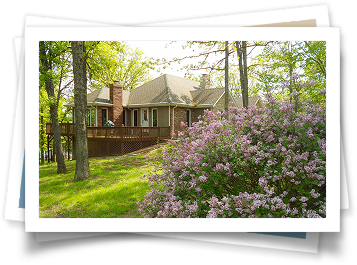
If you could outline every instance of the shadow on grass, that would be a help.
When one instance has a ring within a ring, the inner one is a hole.
[[[56,164],[45,165],[40,167],[40,218],[116,218],[141,217],[137,209],[137,202],[142,200],[144,196],[150,189],[147,182],[142,177],[142,175],[149,173],[150,167],[146,166],[144,157],[137,157],[135,158],[126,158],[124,164],[122,159],[95,159],[90,161],[90,165],[92,177],[82,181],[76,182],[72,181],[74,177],[74,160],[69,163],[67,174],[56,174]]]
[[[130,184],[126,183],[120,187],[114,186],[110,188],[100,189],[83,194],[81,200],[72,200],[71,198],[67,198],[67,202],[72,202],[68,205],[63,205],[60,212],[54,217],[71,218],[76,218],[80,217],[89,218],[109,218],[132,217],[141,217],[137,209],[137,202],[141,200],[146,193],[147,184],[142,182],[133,182]],[[131,216],[127,216],[127,212],[132,212]]]

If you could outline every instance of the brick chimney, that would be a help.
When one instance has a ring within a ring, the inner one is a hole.
[[[206,74],[202,74],[201,78],[200,79],[200,87],[203,89],[209,89],[210,87],[210,83],[209,76]]]
[[[113,103],[113,108],[110,109],[109,113],[110,113],[109,117],[112,117],[115,126],[121,126],[123,122],[123,96],[123,88],[122,84],[119,83],[119,81],[114,81],[114,83],[109,86],[110,90],[110,99]]]

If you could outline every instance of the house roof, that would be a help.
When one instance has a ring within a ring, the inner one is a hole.
[[[128,105],[156,104],[165,103],[170,103],[185,104],[192,105],[193,101],[191,96],[190,91],[201,90],[199,87],[200,83],[196,81],[191,80],[184,78],[178,77],[171,75],[165,74],[149,82],[130,91],[130,95]]]
[[[97,103],[95,102],[107,103],[112,104],[112,101],[110,99],[110,91],[108,87],[104,87],[102,88],[97,90],[87,95],[87,103]]]
[[[141,105],[170,104],[181,104],[194,106],[201,105],[209,105],[213,106],[224,93],[225,92],[224,88],[214,88],[206,89],[200,88],[200,82],[167,74],[165,74],[157,78],[130,91],[123,90],[123,106],[126,107]],[[87,95],[87,105],[109,106],[113,104],[110,98],[110,89],[106,86]],[[71,102],[65,106],[74,106],[74,102]]]
[[[254,97],[249,97],[248,100],[248,106],[250,106],[257,105],[259,100],[260,100],[260,97],[258,96],[252,96]],[[236,104],[238,109],[244,108],[243,107],[243,98],[241,97],[235,97],[233,98]]]
[[[87,105],[110,106],[114,105],[113,104],[113,103],[110,99],[110,91],[108,87],[103,87],[103,88],[96,90],[95,91],[88,94],[87,97]],[[66,106],[69,107],[73,107],[74,105],[74,101],[70,101]]]
[[[204,89],[200,88],[200,82],[167,74],[165,74],[135,89],[130,91],[130,95],[128,105],[135,105],[156,104],[169,103],[191,105],[214,105],[224,92],[224,88],[220,88]]]
[[[203,89],[199,90],[191,91],[190,92],[192,96],[194,105],[214,105],[220,97],[224,94],[225,90],[224,88],[215,88],[211,89]]]

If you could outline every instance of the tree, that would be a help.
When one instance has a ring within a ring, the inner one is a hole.
[[[256,71],[257,85],[261,90],[267,91],[268,88],[273,88],[273,92],[275,96],[282,100],[287,98],[291,101],[295,100],[291,96],[295,87],[299,90],[300,100],[310,100],[316,103],[321,102],[325,102],[325,96],[319,92],[326,88],[326,42],[320,41],[292,41],[280,42],[276,41],[265,47],[260,54],[253,59],[253,63],[259,64]],[[297,87],[296,81],[291,76],[299,75],[301,84],[308,81],[314,80],[314,85]]]
[[[57,59],[59,55],[63,52],[63,47],[61,43],[55,42],[48,42],[40,41],[39,46],[40,68],[40,74],[45,84],[45,88],[49,99],[50,105],[50,115],[51,117],[54,136],[54,145],[56,153],[57,159],[57,173],[61,174],[67,172],[65,164],[62,146],[61,135],[59,124],[58,115],[58,104],[55,97],[55,92],[53,78],[53,61]]]
[[[75,142],[76,146],[76,167],[74,179],[77,180],[84,180],[90,176],[90,172],[88,154],[87,127],[87,85],[86,68],[85,45],[85,41],[72,41],[71,43],[73,60],[74,91],[75,96],[74,97],[75,108],[76,132]]]
[[[141,50],[131,48],[129,45],[122,42],[112,41],[102,41],[98,42],[86,42],[87,54],[87,63],[88,69],[87,74],[90,81],[90,90],[107,86],[117,79],[123,86],[123,90],[131,90],[147,82],[151,81],[151,77],[149,74],[149,70],[154,68],[154,60],[151,58],[146,58]]]
[[[198,70],[204,70],[208,72],[211,81],[214,86],[226,87],[226,78],[225,69],[222,65],[226,57],[226,43],[217,41],[189,41],[181,47],[184,49],[191,49],[195,54],[188,55],[180,58],[174,58],[170,60],[162,59],[160,63],[164,68],[175,62],[180,63],[185,60],[189,61],[190,59],[197,60],[193,63],[188,63],[181,68],[187,70],[185,75],[194,80],[198,78],[191,73]],[[248,88],[248,78],[252,78],[252,74],[247,71],[253,72],[253,70],[256,66],[256,64],[251,64],[248,68],[247,61],[247,57],[255,48],[267,46],[271,41],[264,42],[262,41],[257,41],[248,43],[247,41],[241,41],[239,42],[228,43],[229,67],[230,71],[229,72],[228,85],[232,94],[243,94],[244,106],[248,106],[248,95],[257,95],[258,93],[256,88],[251,89],[251,94]],[[241,64],[235,64],[235,55],[240,63]],[[250,48],[250,52],[247,54],[247,48]],[[241,79],[241,82],[237,82],[237,79]],[[237,55],[235,54],[237,50]]]
[[[239,61],[240,79],[242,94],[243,106],[244,108],[248,107],[248,83],[247,64],[247,63],[246,42],[247,41],[236,41],[236,46],[238,59]]]
[[[70,43],[66,41],[57,41],[53,42],[47,41],[44,43],[48,50],[52,50],[52,61],[52,70],[45,74],[40,58],[39,89],[39,138],[40,160],[42,164],[44,161],[44,151],[47,146],[47,142],[44,140],[46,136],[46,123],[50,121],[50,106],[54,101],[57,106],[58,112],[58,122],[69,121],[68,111],[63,111],[64,109],[63,105],[67,102],[68,95],[71,90],[71,85],[73,81],[71,60]],[[49,97],[46,91],[46,79],[51,78],[54,88],[55,97]]]
[[[228,41],[226,41],[225,44],[225,107],[226,115],[228,115],[228,108],[229,100],[228,102],[229,90],[228,86],[229,80],[229,54],[228,45]]]

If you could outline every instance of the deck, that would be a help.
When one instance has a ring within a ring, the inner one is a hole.
[[[89,157],[97,157],[121,155],[142,149],[156,144],[162,140],[166,140],[170,138],[170,127],[132,127],[123,126],[119,127],[87,127],[88,147],[88,153]],[[68,158],[70,157],[70,153],[75,154],[75,123],[60,123],[61,136],[64,137],[66,144],[65,150],[66,149]],[[47,152],[50,153],[51,148],[54,154],[55,152],[53,145],[53,132],[52,123],[46,124],[47,142]],[[54,161],[56,160],[55,156],[51,156],[54,157]],[[52,141],[52,148],[50,147]]]
[[[88,139],[93,139],[100,141],[101,139],[107,141],[135,142],[146,141],[150,141],[161,140],[170,138],[170,127],[134,127],[122,126],[120,127],[87,127],[87,135]],[[75,136],[75,123],[60,123],[61,136]],[[46,123],[46,133],[49,135],[53,135],[52,123]]]

